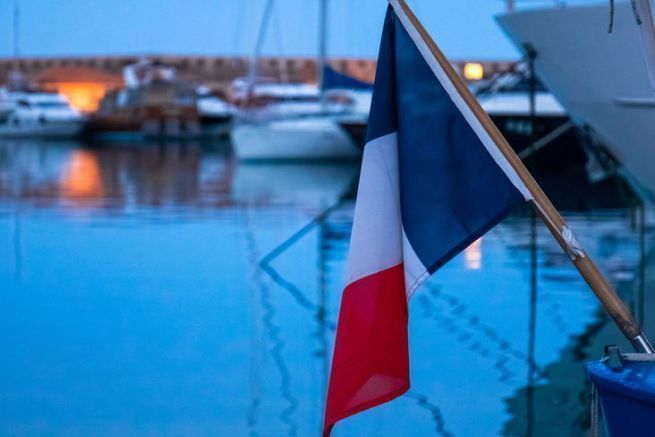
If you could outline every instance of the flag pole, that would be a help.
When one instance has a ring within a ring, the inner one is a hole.
[[[449,62],[404,0],[390,0],[400,6],[425,43],[434,57],[487,133],[492,139],[504,157],[513,168],[533,197],[530,203],[547,227],[550,232],[570,259],[624,335],[637,351],[652,354],[655,350],[607,280],[576,239],[571,230],[519,158]]]

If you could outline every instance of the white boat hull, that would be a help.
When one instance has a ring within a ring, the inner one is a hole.
[[[62,122],[51,122],[45,125],[36,121],[32,123],[24,122],[19,125],[14,125],[10,123],[0,124],[0,138],[32,138],[36,137],[41,138],[72,138],[78,135],[81,131],[83,127],[83,122],[68,121]]]
[[[71,107],[66,98],[56,93],[24,91],[16,91],[0,88],[0,138],[71,138],[77,136],[84,126],[86,119],[80,112]]]
[[[305,117],[299,118],[264,121],[257,123],[244,123],[236,125],[232,130],[231,135],[232,143],[236,156],[242,160],[321,160],[354,159],[358,157],[361,152],[347,133],[332,117]]]
[[[526,43],[533,46],[537,52],[536,67],[538,75],[558,100],[568,111],[577,124],[590,126],[617,157],[627,171],[651,194],[655,193],[655,172],[653,168],[655,157],[655,100],[652,93],[639,27],[636,23],[629,3],[617,2],[613,34],[607,32],[609,8],[606,4],[530,10],[499,16],[499,22],[516,45],[522,48]]]

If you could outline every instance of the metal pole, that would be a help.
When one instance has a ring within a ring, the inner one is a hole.
[[[20,58],[20,0],[13,0],[13,19],[12,34],[13,56],[16,61]]]
[[[635,322],[627,308],[619,298],[612,287],[574,236],[571,230],[511,147],[476,99],[408,6],[404,0],[389,0],[399,6],[425,42],[431,53],[457,90],[458,93],[469,107],[481,125],[519,177],[534,198],[530,202],[564,252],[568,254],[570,259],[624,335],[639,352],[655,353],[654,349],[643,333],[639,325]]]
[[[274,0],[268,0],[265,6],[259,30],[257,37],[254,51],[250,61],[248,79],[248,86],[247,99],[250,99],[256,78],[257,72],[257,62],[261,55],[262,50],[271,16]]]
[[[514,8],[514,0],[507,0],[506,3],[506,12],[513,12]]]
[[[323,83],[324,77],[324,70],[326,65],[327,53],[327,33],[328,19],[327,15],[328,11],[328,0],[320,0],[319,11],[319,45],[317,65],[317,80],[321,95],[321,104],[324,105]]]
[[[530,270],[530,317],[529,321],[528,368],[528,383],[526,395],[527,401],[527,422],[526,437],[532,437],[534,433],[534,394],[535,372],[536,321],[537,317],[538,279],[537,271],[538,265],[537,259],[538,251],[538,239],[537,218],[536,213],[532,209],[530,220],[530,253],[531,257]],[[537,138],[536,129],[536,79],[534,69],[534,61],[537,53],[530,47],[526,47],[528,55],[529,71],[530,76],[529,89],[529,112],[531,145],[535,143]],[[533,153],[529,158],[534,170],[536,167],[536,157]]]

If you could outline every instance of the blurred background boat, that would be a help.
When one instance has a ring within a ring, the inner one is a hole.
[[[65,97],[56,93],[47,92],[31,89],[23,83],[19,72],[14,72],[7,86],[0,88],[0,137],[10,138],[29,137],[54,138],[71,138],[77,136],[83,127],[86,119],[80,112],[73,108]]]
[[[227,134],[229,124],[233,115],[233,108],[206,88],[177,80],[175,68],[147,60],[142,58],[138,63],[126,66],[123,73],[125,88],[109,91],[100,102],[98,111],[94,113],[86,129],[86,133],[106,140],[181,139],[195,139],[205,136],[218,136]]]
[[[234,152],[239,159],[248,160],[297,160],[301,159],[322,160],[355,159],[361,154],[361,150],[340,122],[338,118],[353,112],[355,108],[355,100],[344,94],[328,94],[324,86],[324,69],[326,65],[327,0],[321,0],[320,7],[319,56],[316,64],[318,80],[318,85],[284,85],[280,87],[269,83],[260,88],[257,79],[257,64],[274,4],[273,0],[269,0],[264,12],[245,90],[242,108],[238,121],[232,130],[231,135]]]
[[[517,47],[522,49],[527,44],[533,47],[537,54],[535,65],[540,78],[566,109],[575,124],[606,146],[627,172],[625,176],[642,191],[648,192],[651,196],[655,191],[655,173],[652,168],[655,151],[652,143],[655,136],[655,104],[639,28],[635,21],[635,16],[628,2],[616,2],[612,34],[607,32],[609,9],[606,4],[575,4],[566,6],[523,10],[502,15],[497,20]]]

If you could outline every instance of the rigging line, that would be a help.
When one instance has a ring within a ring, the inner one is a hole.
[[[637,4],[637,0],[631,0],[631,4],[634,17],[636,21],[637,25],[641,25],[642,23],[641,17],[639,11]]]
[[[284,41],[282,29],[280,25],[279,12],[279,7],[277,11],[273,11],[271,19],[272,23],[273,31],[277,54],[277,65],[280,82],[285,83],[290,83],[290,78],[287,66],[286,54],[284,50]]]
[[[615,13],[615,0],[610,0],[610,7],[609,20],[608,33],[612,33],[613,29]],[[631,4],[632,11],[637,25],[642,25],[642,21],[638,6],[636,0],[630,0]]]
[[[610,0],[609,22],[608,29],[608,33],[612,33],[614,24],[615,8],[615,0]]]
[[[257,63],[260,57],[266,37],[270,19],[273,10],[274,0],[268,0],[265,4],[260,26],[255,43],[255,48],[250,61],[248,79],[248,94],[249,98],[252,93],[257,74]]]

